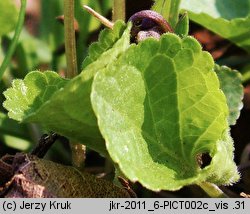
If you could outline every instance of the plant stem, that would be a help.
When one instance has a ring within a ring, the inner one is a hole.
[[[66,55],[67,65],[66,77],[71,78],[75,77],[76,76],[78,72],[77,67],[76,46],[75,36],[74,21],[74,0],[64,0],[64,18],[65,40],[65,51]],[[70,143],[72,154],[72,164],[79,169],[83,169],[84,168],[85,160],[85,154],[86,150],[85,146],[77,142],[70,141]]]
[[[77,75],[78,72],[77,67],[76,48],[75,36],[74,23],[74,0],[64,0],[64,19],[65,39],[65,50],[66,54],[67,66],[66,77],[71,78],[72,78]]]
[[[12,40],[9,48],[6,55],[0,68],[0,80],[1,80],[4,73],[6,69],[9,64],[11,58],[16,48],[17,43],[22,30],[23,25],[25,17],[25,13],[26,5],[27,0],[21,0],[21,6],[19,14],[17,26],[16,27],[14,36]]]
[[[99,20],[102,24],[111,29],[113,28],[114,24],[115,23],[113,23],[106,18],[102,16],[102,15],[98,13],[94,10],[88,6],[86,5],[84,5],[83,8],[88,12]]]
[[[126,17],[126,0],[113,0],[113,12],[112,21],[115,22],[117,20],[121,20],[125,21]]]
[[[212,183],[207,182],[203,182],[198,185],[212,198],[228,198],[228,196],[216,185]]]

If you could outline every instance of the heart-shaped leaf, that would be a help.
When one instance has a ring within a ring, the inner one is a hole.
[[[119,166],[122,171],[129,179],[140,182],[146,187],[153,190],[176,190],[185,185],[207,181],[214,182],[218,184],[229,184],[238,180],[239,176],[233,158],[233,143],[229,135],[227,119],[228,115],[228,109],[225,96],[220,89],[218,78],[213,70],[214,64],[212,57],[206,52],[202,51],[200,45],[194,38],[188,37],[181,39],[177,36],[172,34],[166,34],[158,41],[150,39],[128,49],[125,54],[103,72],[99,72],[96,76],[93,84],[91,96],[92,104],[98,119],[99,128],[106,141],[107,150],[112,158]],[[207,163],[203,160],[203,156],[208,156],[212,159]]]
[[[37,72],[32,72],[27,75],[24,80],[14,80],[11,88],[4,92],[6,99],[3,105],[9,112],[9,117],[22,122],[36,122],[48,129],[70,138],[76,140],[105,155],[106,151],[104,141],[100,133],[94,113],[92,109],[90,98],[91,88],[94,75],[98,72],[117,59],[130,45],[130,26],[127,27],[123,22],[117,22],[112,30],[105,29],[100,35],[99,41],[90,45],[89,55],[86,59],[83,64],[84,69],[80,75],[69,81],[62,78],[53,72],[47,72],[43,73]]]

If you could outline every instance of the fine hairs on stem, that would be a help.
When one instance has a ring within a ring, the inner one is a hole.
[[[78,72],[77,67],[76,46],[75,38],[74,17],[74,0],[64,0],[64,16],[65,38],[65,50],[67,62],[67,66],[66,77],[71,78],[75,77],[76,76]],[[73,165],[79,169],[83,169],[85,164],[85,157],[86,147],[78,142],[70,141],[71,148],[72,154],[72,161]]]
[[[198,185],[212,198],[228,198],[229,196],[224,193],[218,186],[212,183],[207,182],[203,182]]]
[[[126,0],[113,0],[113,8],[112,21],[114,22],[118,20],[122,20],[125,21],[126,17]]]
[[[64,0],[64,19],[65,39],[65,49],[67,65],[66,77],[71,78],[72,78],[77,75],[77,67],[76,48],[75,38],[74,21],[74,0]]]

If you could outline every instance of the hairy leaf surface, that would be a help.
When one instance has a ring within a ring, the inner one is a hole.
[[[95,74],[103,69],[110,63],[117,59],[129,46],[130,38],[130,27],[121,22],[117,22],[113,30],[104,30],[100,35],[99,41],[90,45],[89,55],[84,63],[84,69],[81,74],[71,80],[64,80],[55,73],[51,72],[39,73],[41,72],[32,72],[27,75],[24,80],[15,80],[12,85],[12,88],[7,90],[4,94],[7,100],[4,102],[4,106],[9,112],[10,117],[19,121],[26,122],[35,122],[40,124],[50,130],[80,142],[103,154],[106,152],[105,145],[97,124],[96,118],[92,109],[90,98],[91,87],[93,78]]]
[[[106,141],[107,150],[112,158],[119,166],[122,171],[129,179],[140,182],[146,187],[153,190],[176,190],[185,185],[207,181],[223,184],[230,184],[239,178],[233,159],[233,143],[229,135],[227,122],[228,110],[225,97],[220,88],[218,79],[213,69],[214,65],[212,57],[206,52],[202,51],[200,45],[195,39],[188,37],[181,40],[178,36],[171,34],[165,34],[159,42],[153,39],[149,39],[136,46],[132,46],[117,62],[107,67],[106,72],[99,72],[95,78],[91,95],[92,104],[98,119],[98,123],[102,134]],[[198,160],[201,155],[208,152],[212,159],[211,163],[203,169]]]

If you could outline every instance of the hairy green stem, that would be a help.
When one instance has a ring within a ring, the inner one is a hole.
[[[26,5],[27,0],[21,0],[21,6],[19,14],[17,26],[16,27],[14,36],[12,40],[9,48],[0,68],[0,80],[1,80],[3,75],[5,71],[8,66],[12,56],[13,55],[16,48],[17,43],[23,27],[25,17],[25,13]]]
[[[228,198],[228,196],[216,185],[212,183],[207,182],[203,182],[198,185],[212,198]]]
[[[66,54],[67,66],[66,77],[71,78],[72,78],[77,75],[77,66],[76,47],[75,37],[74,22],[74,0],[64,0],[64,19],[65,39],[65,50]]]
[[[113,12],[112,21],[115,22],[117,20],[121,20],[125,21],[126,15],[126,0],[113,0]]]
[[[77,67],[76,46],[75,36],[74,21],[74,0],[64,0],[64,18],[65,40],[65,51],[66,55],[67,65],[66,77],[71,78],[75,77],[76,76],[78,72]],[[72,164],[79,169],[83,169],[85,164],[85,154],[86,150],[85,146],[77,142],[70,141],[71,150],[72,154]]]

